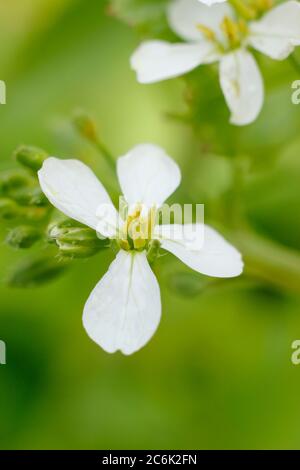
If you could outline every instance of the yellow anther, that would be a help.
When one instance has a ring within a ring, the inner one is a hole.
[[[128,216],[123,226],[119,235],[119,246],[123,249],[127,251],[132,250],[142,250],[147,248],[152,238],[156,215],[156,208],[151,208],[150,211],[143,214],[143,206],[137,206],[135,210]]]
[[[197,29],[203,34],[205,38],[211,41],[216,41],[216,38],[215,33],[213,30],[206,26],[201,24],[197,24]]]
[[[221,28],[225,35],[231,47],[235,47],[239,45],[240,43],[240,38],[241,40],[240,34],[239,25],[236,23],[230,18],[226,16],[221,24]]]

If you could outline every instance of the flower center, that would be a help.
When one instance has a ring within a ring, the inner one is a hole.
[[[127,251],[133,251],[131,250],[140,251],[147,250],[152,239],[156,216],[156,208],[152,207],[150,210],[139,204],[136,207],[133,212],[128,215],[119,233],[118,243],[121,248]]]
[[[273,6],[273,0],[229,0],[229,2],[235,10],[236,18],[234,19],[228,16],[224,17],[220,25],[220,30],[222,34],[221,38],[210,28],[202,24],[197,24],[197,27],[207,40],[213,42],[222,53],[239,48],[244,42],[248,34],[248,22],[258,19],[263,14]]]

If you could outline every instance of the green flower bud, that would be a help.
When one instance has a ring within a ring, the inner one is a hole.
[[[20,188],[19,190],[15,191],[10,196],[21,205],[24,206],[35,206],[40,207],[48,206],[49,202],[39,186],[28,188]]]
[[[42,167],[44,160],[49,156],[45,151],[38,148],[23,145],[16,149],[14,156],[19,163],[25,167],[35,171],[37,171]]]
[[[21,212],[21,208],[18,206],[16,202],[11,199],[7,198],[0,198],[0,219],[5,220],[10,220],[15,218],[19,216]]]
[[[32,182],[32,178],[25,172],[15,169],[14,170],[6,171],[0,173],[0,193],[6,195],[10,193],[11,191],[16,190],[29,186]]]
[[[24,259],[14,267],[6,281],[9,286],[20,288],[37,287],[55,279],[65,271],[69,264],[68,260],[59,260],[52,254],[44,254],[37,257],[32,257]]]
[[[61,254],[66,257],[77,258],[85,258],[90,257],[96,254],[100,251],[108,247],[108,240],[99,239],[95,231],[85,226],[70,226],[68,220],[60,224],[52,226],[49,231],[49,236],[50,240],[54,240],[59,248]]]
[[[205,278],[200,275],[196,275],[192,273],[182,272],[171,273],[168,277],[168,285],[171,290],[176,293],[184,297],[194,297],[202,293],[208,285],[209,281],[205,280]]]
[[[31,226],[20,226],[11,230],[7,236],[6,243],[15,248],[24,249],[29,248],[37,241],[41,238],[41,232],[35,228]]]
[[[88,141],[97,149],[113,171],[115,171],[115,163],[114,159],[112,155],[106,147],[99,137],[95,123],[91,117],[87,113],[83,111],[77,111],[73,119],[73,124],[78,133],[84,138]]]
[[[75,128],[79,133],[80,135],[88,140],[93,142],[97,142],[98,139],[96,126],[93,120],[86,112],[82,111],[77,111],[74,116],[73,120],[73,124]]]
[[[55,233],[55,230],[76,227],[86,228],[86,226],[75,220],[70,218],[66,218],[63,214],[58,214],[57,218],[50,223],[48,227],[48,234],[51,239],[51,232]]]

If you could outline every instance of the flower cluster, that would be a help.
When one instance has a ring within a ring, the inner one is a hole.
[[[117,176],[122,195],[123,207],[116,208],[103,185],[86,165],[78,160],[64,160],[49,156],[38,149],[23,147],[17,150],[16,158],[25,168],[38,173],[39,186],[32,174],[6,175],[0,182],[0,217],[7,219],[18,218],[21,214],[29,224],[11,230],[8,239],[10,245],[21,248],[29,247],[42,238],[42,234],[46,227],[48,241],[58,247],[62,258],[67,259],[91,256],[105,248],[113,247],[117,255],[106,273],[93,290],[84,308],[83,323],[88,335],[108,353],[119,351],[127,355],[136,352],[148,342],[158,327],[161,316],[161,301],[159,285],[152,268],[163,249],[172,254],[194,271],[214,278],[227,278],[239,276],[243,271],[244,264],[240,252],[211,227],[200,221],[186,223],[170,221],[161,223],[159,215],[164,203],[180,186],[181,172],[177,164],[157,145],[143,144],[135,147],[116,161]],[[173,43],[157,40],[143,42],[131,57],[131,64],[140,83],[148,84],[182,75],[203,64],[219,63],[220,85],[231,113],[231,123],[243,126],[254,121],[262,108],[264,97],[263,79],[251,50],[254,49],[276,60],[286,59],[300,43],[300,2],[291,0],[274,7],[272,0],[173,0],[168,4],[167,13],[170,28],[186,42]],[[105,146],[99,141],[93,122],[82,115],[76,118],[76,129],[98,148],[109,164],[115,168],[115,163]],[[49,260],[31,262],[30,269],[35,275],[31,279],[50,278],[57,269]],[[69,218],[61,220],[50,220],[53,206]],[[27,265],[17,277],[17,283],[22,284],[29,269]],[[37,228],[32,226],[31,221],[40,221]]]
[[[119,350],[125,354],[132,354],[146,344],[157,329],[161,315],[160,291],[157,280],[150,266],[161,248],[173,254],[193,270],[209,276],[225,278],[239,276],[243,270],[243,261],[239,252],[212,228],[201,223],[191,224],[160,224],[155,215],[164,202],[179,186],[181,179],[179,167],[160,147],[146,143],[136,147],[117,160],[117,175],[127,208],[125,212],[117,211],[104,187],[89,168],[78,160],[60,160],[53,157],[46,159],[38,173],[41,188],[51,204],[72,219],[94,231],[103,240],[116,245],[118,252],[108,271],[92,292],[84,308],[83,323],[88,335],[107,352],[112,353]],[[170,26],[174,32],[186,42],[173,44],[158,40],[143,42],[130,59],[140,83],[152,83],[184,74],[203,64],[219,62],[220,84],[231,113],[231,123],[244,126],[254,121],[262,108],[264,93],[263,81],[254,57],[248,49],[253,48],[277,60],[285,59],[300,42],[300,3],[292,0],[272,9],[272,0],[260,0],[245,2],[238,0],[174,0],[168,5],[167,14]],[[65,226],[50,232],[63,248],[66,239]],[[71,234],[82,234],[85,229],[74,227]]]

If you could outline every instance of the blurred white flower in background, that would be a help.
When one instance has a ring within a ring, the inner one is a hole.
[[[179,166],[159,147],[149,144],[144,144],[136,147],[117,161],[117,173],[121,189],[130,209],[125,220],[116,210],[107,192],[91,170],[79,160],[62,160],[52,157],[46,160],[38,174],[42,190],[52,204],[66,215],[92,228],[104,236],[115,240],[120,250],[107,272],[92,292],[84,308],[83,323],[88,335],[107,352],[113,353],[119,350],[128,355],[138,350],[148,342],[158,327],[161,315],[161,302],[159,285],[151,269],[147,258],[153,247],[158,246],[172,253],[188,266],[194,270],[209,276],[220,277],[234,277],[242,274],[243,264],[240,253],[213,229],[202,224],[172,225],[155,225],[156,219],[151,216],[177,188],[182,180]]]
[[[168,20],[173,31],[188,43],[171,44],[164,41],[156,40],[143,42],[132,56],[131,61],[132,68],[137,72],[137,78],[140,83],[148,84],[179,76],[188,72],[203,64],[209,64],[220,61],[219,71],[221,87],[226,101],[231,113],[231,123],[238,125],[245,125],[254,121],[260,113],[264,99],[264,88],[261,74],[253,55],[248,51],[248,47],[252,47],[257,50],[276,60],[284,60],[300,43],[300,3],[294,0],[288,1],[267,11],[256,21],[247,21],[239,16],[233,8],[227,3],[208,6],[202,4],[197,0],[174,0],[168,8]],[[269,2],[264,2],[264,10],[268,9]],[[257,12],[257,17],[262,12],[262,5]]]
[[[199,0],[200,2],[205,4],[206,5],[210,6],[217,3],[223,3],[228,0]]]

